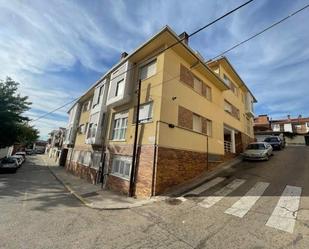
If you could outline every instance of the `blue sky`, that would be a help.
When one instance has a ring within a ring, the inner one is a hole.
[[[217,0],[199,1],[145,1],[130,0],[124,1],[85,1],[43,0],[16,1],[0,0],[0,63],[0,79],[10,76],[21,83],[20,92],[24,95],[28,95],[33,103],[32,108],[27,114],[30,118],[35,118],[70,101],[80,95],[114,64],[118,62],[121,52],[125,51],[130,52],[157,32],[165,25],[169,25],[177,33],[185,32],[190,33],[245,1],[233,0],[221,1]],[[309,16],[309,8],[282,24],[227,54],[229,59],[258,100],[255,110],[256,114],[268,114],[275,118],[284,117],[288,114],[295,116],[299,114],[309,116],[308,80],[309,72],[309,34],[308,30]],[[190,46],[200,52],[205,59],[209,59],[281,18],[306,5],[309,1],[297,0],[257,0],[190,39]],[[65,126],[67,119],[66,108],[63,109],[34,123],[41,133],[41,138],[46,138],[49,131],[60,126]]]

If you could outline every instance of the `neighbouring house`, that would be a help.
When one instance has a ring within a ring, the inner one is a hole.
[[[178,36],[167,26],[130,54],[123,53],[119,61],[79,98],[69,111],[69,119],[64,146],[67,151],[66,164],[67,170],[94,183],[103,180],[106,188],[139,197],[147,197],[161,194],[202,174],[241,152],[254,139],[253,124],[255,98],[226,57],[222,57],[216,60],[205,62],[201,56],[189,46],[188,36],[185,32]],[[140,104],[137,127],[136,122],[138,95]],[[166,51],[165,48],[177,42],[179,43]]]
[[[65,128],[60,127],[57,129],[53,130],[49,133],[49,137],[47,141],[46,152],[50,158],[54,158],[56,162],[57,161],[58,161],[60,157],[64,139],[66,130]]]
[[[32,149],[38,152],[45,152],[46,150],[46,149],[48,142],[43,140],[38,140],[34,142],[32,146]]]
[[[266,137],[272,135],[277,135],[281,134],[285,136],[286,142],[288,144],[305,144],[309,145],[309,118],[304,118],[300,115],[296,118],[292,118],[289,114],[286,119],[278,119],[274,120],[270,119],[267,115],[260,115],[254,119],[254,129],[256,138],[260,141]],[[268,129],[263,129],[266,128]]]

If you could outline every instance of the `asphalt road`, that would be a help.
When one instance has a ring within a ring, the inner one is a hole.
[[[309,248],[309,147],[290,147],[278,152],[267,162],[244,162],[224,172],[215,178],[219,182],[211,187],[205,184],[193,194],[177,199],[172,199],[129,210],[113,211],[100,211],[87,208],[66,191],[37,157],[29,157],[25,165],[15,174],[0,174],[0,248],[135,248],[263,248]]]

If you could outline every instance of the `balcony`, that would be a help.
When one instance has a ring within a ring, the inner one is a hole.
[[[245,98],[245,112],[247,116],[254,118],[255,116],[253,109],[253,106],[254,100],[252,96],[249,92],[247,92]]]
[[[128,103],[131,99],[131,93],[132,89],[131,78],[132,73],[131,66],[132,68],[131,62],[127,61],[113,72],[111,75],[110,86],[108,92],[107,98],[106,105],[107,106],[113,107],[122,105]]]

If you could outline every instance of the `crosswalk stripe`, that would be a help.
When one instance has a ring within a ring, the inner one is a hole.
[[[301,193],[302,189],[300,187],[292,186],[287,185],[280,198],[272,214],[268,220],[266,224],[267,226],[291,233],[293,233],[294,229],[294,227],[297,215],[297,211],[299,207]]]
[[[232,215],[242,218],[252,207],[262,195],[269,185],[269,183],[263,182],[257,182],[243,197],[232,205],[233,206],[229,208],[224,212]]]
[[[209,196],[207,197],[201,202],[198,205],[205,208],[209,208],[218,202],[223,198],[232,192],[240,186],[246,181],[242,179],[235,179],[230,183],[219,190],[220,191],[215,192],[213,196]]]
[[[184,194],[184,195],[188,195],[192,194],[197,195],[207,190],[221,182],[225,180],[227,178],[222,177],[219,177],[215,178],[196,188],[191,191]]]

